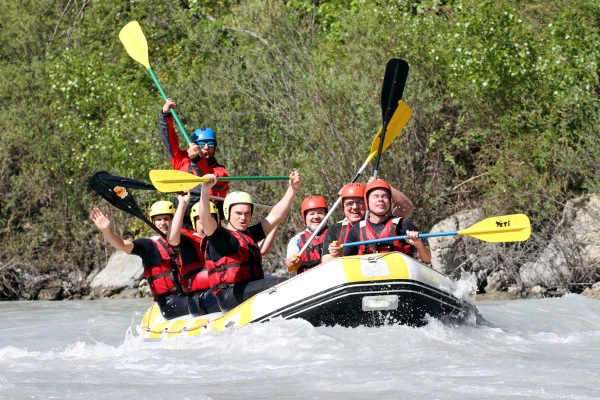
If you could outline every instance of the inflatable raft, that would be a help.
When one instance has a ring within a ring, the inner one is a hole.
[[[373,327],[397,324],[423,326],[431,317],[450,322],[461,323],[468,321],[479,323],[484,321],[469,299],[457,297],[458,288],[456,282],[404,254],[394,253],[345,257],[323,264],[256,295],[226,314],[217,313],[198,317],[184,316],[168,321],[163,318],[157,305],[153,305],[144,315],[138,330],[143,338],[161,338],[195,336],[211,332],[217,332],[237,328],[250,323],[267,321],[273,318],[303,318],[315,326],[332,326],[355,327],[361,325]]]

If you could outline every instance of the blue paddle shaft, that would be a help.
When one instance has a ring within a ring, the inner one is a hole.
[[[382,238],[355,242],[341,244],[340,248],[341,247],[348,247],[357,246],[365,244],[370,244],[386,242],[398,240],[405,240],[409,238],[408,234],[402,236],[398,236]],[[446,236],[454,236],[459,234],[458,231],[448,231],[446,232],[426,233],[418,235],[418,238],[424,238]]]

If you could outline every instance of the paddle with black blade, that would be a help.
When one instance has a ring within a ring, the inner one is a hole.
[[[101,171],[96,174],[101,181],[113,187],[117,186],[121,186],[125,188],[143,190],[157,190],[153,184],[129,178],[116,176],[110,174],[104,171]]]
[[[354,183],[366,168],[379,151],[385,151],[410,119],[412,115],[411,110],[405,102],[399,101],[396,109],[387,127],[387,132],[382,141],[381,134],[382,136],[383,126],[379,131],[372,143],[371,152],[350,183]],[[342,198],[338,196],[338,198],[322,221],[303,247],[296,256],[298,256],[306,250],[314,238],[322,229],[326,225],[329,218],[341,202]]]
[[[518,242],[528,240],[531,234],[531,226],[529,218],[523,214],[513,214],[487,218],[466,229],[455,231],[437,232],[418,234],[418,238],[423,238],[462,235],[463,236],[469,236],[487,242]],[[391,237],[341,244],[339,248],[386,242],[397,240],[404,240],[408,238],[407,235]]]
[[[387,62],[381,96],[382,116],[383,123],[382,133],[373,174],[373,178],[376,178],[380,163],[380,161],[388,125],[392,117],[395,112],[399,102],[402,98],[403,93],[409,70],[409,66],[406,61],[396,58],[392,58]]]
[[[149,62],[147,40],[138,22],[136,21],[131,21],[120,30],[119,34],[119,38],[131,58],[143,65],[147,70],[153,80],[165,102],[168,98],[152,69]],[[192,143],[175,110],[171,107],[170,112],[184,137],[188,145]]]
[[[133,197],[122,184],[111,182],[112,175],[104,171],[100,171],[93,175],[89,180],[89,187],[111,204],[117,208],[131,215],[140,219],[144,222],[160,235],[164,238],[166,238],[165,234],[158,229],[152,222],[148,220],[145,214],[140,208]]]
[[[97,172],[99,179],[110,186],[110,187],[121,186],[127,189],[150,190],[158,190],[153,184],[129,178],[121,177],[112,175],[105,171]],[[261,208],[272,209],[273,206],[257,203],[254,205]],[[216,196],[211,195],[210,198],[214,200],[224,201],[224,197]],[[189,191],[193,196],[200,196],[200,192]],[[286,179],[290,179],[287,176]]]

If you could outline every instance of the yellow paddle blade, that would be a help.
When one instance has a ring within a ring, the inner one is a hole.
[[[514,214],[487,218],[466,229],[458,231],[458,235],[465,235],[489,242],[511,242],[524,241],[530,238],[531,230],[531,226],[529,218],[523,214]]]
[[[386,150],[404,127],[413,115],[409,107],[404,101],[400,100],[394,113],[388,124],[382,149],[382,152]],[[368,160],[369,162],[377,155],[381,134],[383,127],[381,127],[372,144],[371,151]]]
[[[150,65],[148,55],[148,48],[146,39],[138,22],[136,21],[131,21],[120,30],[119,34],[119,38],[131,58],[143,65],[148,69],[150,69]]]
[[[208,182],[207,178],[200,177],[183,171],[175,170],[150,170],[149,175],[152,183],[158,191],[165,193],[171,193],[189,190],[204,182]]]

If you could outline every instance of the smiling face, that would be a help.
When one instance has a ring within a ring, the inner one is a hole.
[[[229,222],[230,226],[239,231],[244,231],[249,227],[252,217],[252,206],[249,204],[243,204],[236,204],[230,207],[229,214]]]
[[[376,215],[381,216],[387,213],[390,209],[390,195],[388,191],[384,189],[374,189],[369,193],[368,198],[368,207],[370,212]]]
[[[168,232],[171,223],[173,218],[173,216],[169,214],[161,214],[153,217],[153,223],[160,231],[166,235]]]
[[[348,221],[353,225],[357,223],[363,219],[366,213],[366,208],[363,197],[348,197],[343,199],[344,213]]]
[[[317,208],[306,211],[305,216],[305,221],[307,228],[313,231],[316,230],[324,218],[327,212],[326,208]]]

